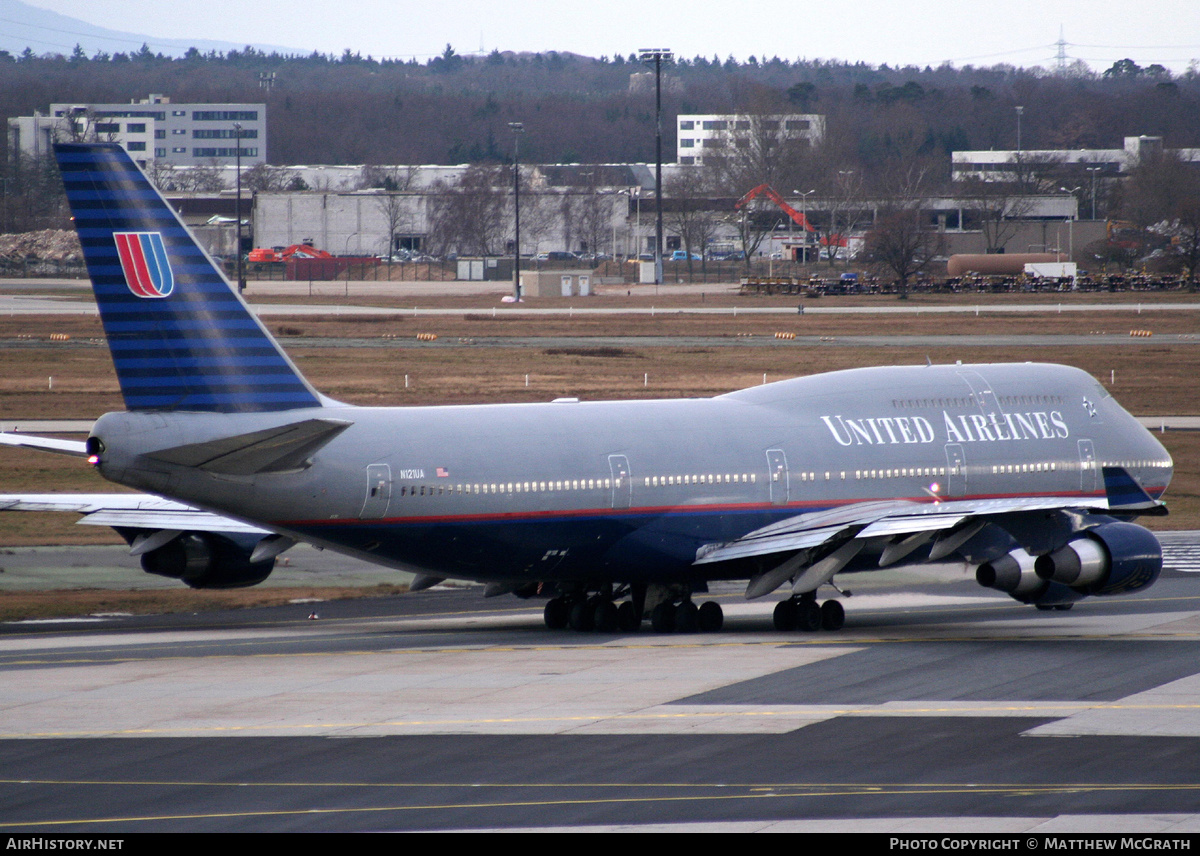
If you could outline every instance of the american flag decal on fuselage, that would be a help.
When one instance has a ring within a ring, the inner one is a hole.
[[[166,249],[160,232],[114,232],[113,235],[128,288],[135,295],[146,298],[163,298],[169,296],[174,289],[174,277],[167,259]]]

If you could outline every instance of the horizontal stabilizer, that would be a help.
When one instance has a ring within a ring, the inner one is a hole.
[[[268,535],[269,531],[220,515],[200,510],[182,503],[142,494],[36,494],[0,495],[0,511],[73,512],[85,515],[78,523],[132,529],[194,531]]]
[[[146,458],[225,475],[249,475],[293,471],[304,467],[310,457],[353,423],[339,420],[318,418],[220,439],[170,448],[146,454]]]
[[[86,448],[86,443],[82,441],[68,440],[10,433],[0,433],[0,444],[36,449],[43,451],[80,457],[84,457],[88,454]]]

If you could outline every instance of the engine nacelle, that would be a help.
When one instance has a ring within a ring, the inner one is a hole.
[[[210,533],[186,532],[164,545],[141,555],[142,569],[149,573],[179,579],[192,588],[203,589],[221,589],[253,586],[267,579],[274,566],[274,559],[257,562],[250,562],[251,551],[224,537]]]
[[[1023,549],[1018,548],[995,560],[983,563],[976,569],[976,580],[982,586],[1003,591],[1022,601],[1027,601],[1037,598],[1047,587],[1046,581],[1038,577],[1035,568],[1035,559]]]
[[[1128,522],[1110,522],[1087,530],[1069,541],[1065,546],[1036,560],[1035,573],[1043,580],[1060,583],[1087,594],[1106,595],[1129,593],[1147,587],[1155,582],[1162,569],[1161,545],[1149,530]]]

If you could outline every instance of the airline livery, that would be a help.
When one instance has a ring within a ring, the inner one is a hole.
[[[7,443],[86,456],[105,478],[153,495],[7,496],[0,507],[73,509],[120,532],[147,570],[202,588],[253,585],[267,577],[278,554],[302,541],[417,574],[414,589],[450,578],[487,582],[489,593],[544,598],[547,626],[633,631],[647,618],[657,631],[717,630],[724,621],[719,604],[701,598],[711,580],[745,580],[748,599],[784,590],[774,615],[778,629],[837,630],[845,619],[835,582],[840,575],[947,562],[974,569],[978,582],[1042,609],[1067,609],[1083,597],[1136,591],[1152,584],[1162,570],[1161,546],[1133,517],[1166,513],[1160,499],[1173,474],[1168,453],[1090,375],[1051,364],[939,365],[858,369],[767,384],[707,399],[384,408],[354,407],[331,400],[313,389],[119,145],[63,144],[56,151],[127,410],[101,416],[85,443],[4,434]]]

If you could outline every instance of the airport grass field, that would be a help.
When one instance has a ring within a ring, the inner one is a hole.
[[[403,305],[463,310],[460,315],[372,317],[331,298],[328,314],[267,318],[266,324],[318,390],[357,405],[419,405],[548,400],[562,395],[596,399],[709,396],[771,380],[862,366],[956,362],[1043,361],[1076,365],[1099,379],[1134,415],[1200,415],[1200,343],[1196,336],[1200,312],[1138,312],[1151,302],[1133,295],[1023,297],[963,295],[912,300],[979,305],[980,314],[828,315],[679,314],[683,307],[797,306],[798,298],[752,298],[726,294],[637,297],[621,295],[544,303],[549,306],[655,307],[655,313],[532,317],[507,314],[495,297],[409,297]],[[0,319],[0,418],[6,421],[41,419],[89,419],[124,407],[97,318],[82,316],[25,316]],[[0,493],[124,490],[103,480],[78,459],[3,447],[0,451]],[[1200,432],[1170,431],[1157,435],[1175,458],[1175,478],[1166,497],[1172,515],[1142,522],[1158,529],[1200,529]],[[76,526],[72,514],[0,514],[0,546],[121,542],[106,527]],[[971,337],[1002,335],[1094,335],[1098,341],[1052,347],[976,346]],[[1068,302],[1129,302],[1128,312],[1057,312],[1055,306]],[[807,305],[896,306],[896,299],[854,297],[807,301]],[[996,314],[988,310],[1008,302],[1045,302],[1048,312]],[[954,342],[936,347],[903,344],[904,337],[955,336]],[[846,337],[899,336],[900,343],[868,347],[845,341]],[[589,342],[611,337],[656,337],[656,344]],[[358,305],[400,305],[394,298],[354,298]],[[1133,329],[1155,334],[1114,344],[1113,334],[1126,338]],[[417,342],[417,333],[436,333],[434,342]],[[776,332],[795,333],[800,340],[775,339]],[[276,301],[312,303],[306,295]],[[1172,295],[1153,298],[1176,302],[1188,296]]]

